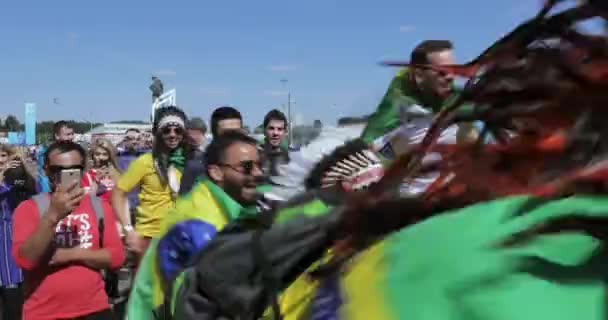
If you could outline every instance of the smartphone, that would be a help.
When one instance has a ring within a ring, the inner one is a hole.
[[[109,160],[103,160],[101,161],[100,162],[100,166],[103,167],[107,167],[109,164]]]
[[[80,182],[81,178],[81,170],[79,169],[65,169],[61,171],[61,184],[66,187],[70,185],[76,181]]]

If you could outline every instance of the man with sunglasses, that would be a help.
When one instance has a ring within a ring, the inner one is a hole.
[[[400,70],[391,83],[388,90],[377,109],[371,116],[361,138],[377,152],[387,159],[392,159],[406,152],[413,145],[419,144],[425,136],[432,122],[435,115],[439,111],[457,96],[454,84],[454,75],[433,69],[432,66],[451,65],[455,64],[452,42],[445,40],[427,40],[422,42],[412,51],[410,62],[413,66]],[[477,139],[477,131],[472,124],[451,125],[440,133],[439,143],[469,143]],[[404,183],[402,190],[405,195],[417,194],[424,191],[438,177],[434,172],[424,176]]]
[[[49,198],[47,209],[39,207],[35,200],[27,200],[17,207],[14,218],[12,253],[17,263],[24,271],[25,302],[23,308],[23,320],[60,319],[111,319],[112,315],[100,270],[117,268],[124,262],[124,250],[117,230],[114,212],[108,203],[99,202],[103,212],[103,218],[98,218],[99,212],[94,209],[93,199],[80,187],[78,179],[70,182],[61,181],[63,170],[77,170],[82,173],[85,163],[85,150],[78,144],[71,142],[57,142],[49,146],[45,156],[45,170],[51,182],[51,193],[41,195]]]
[[[238,130],[228,130],[214,138],[207,148],[205,156],[206,168],[206,175],[200,177],[189,193],[178,198],[175,207],[168,210],[162,223],[163,227],[158,238],[152,241],[141,262],[140,266],[149,266],[161,264],[168,264],[172,266],[164,269],[179,269],[183,267],[179,256],[185,251],[198,249],[198,245],[190,246],[192,240],[203,243],[211,239],[217,230],[221,230],[228,223],[244,217],[255,217],[258,212],[258,205],[267,208],[267,204],[261,201],[257,190],[258,182],[262,177],[256,140]],[[141,267],[137,274],[129,302],[127,314],[128,318],[134,320],[153,318],[162,302],[154,297],[163,297],[162,287],[158,284],[170,282],[171,275],[160,274],[160,268]],[[161,255],[169,259],[157,258]]]
[[[382,155],[388,158],[392,158],[405,151],[408,145],[418,143],[422,140],[435,114],[439,111],[455,96],[454,75],[427,67],[411,67],[402,69],[392,81],[388,90],[377,109],[371,116],[367,126],[362,134],[362,139],[366,142],[373,145],[375,149],[380,151]],[[411,53],[410,64],[418,66],[435,66],[455,64],[452,42],[445,40],[424,40]],[[442,132],[443,141],[454,142],[458,139],[464,141],[475,136],[472,131],[472,126],[467,125],[460,128],[454,126]]]
[[[331,213],[331,207],[338,206],[346,199],[346,194],[363,188],[379,180],[383,173],[379,159],[373,155],[362,141],[351,141],[337,148],[332,154],[325,157],[313,168],[305,182],[307,192],[293,197],[290,201],[281,204],[280,208],[264,208],[254,216],[242,214],[230,220],[230,224],[216,231],[203,227],[197,228],[196,235],[206,236],[209,242],[197,241],[195,233],[185,228],[188,221],[176,223],[159,242],[155,257],[159,263],[156,268],[164,284],[171,283],[178,297],[166,303],[177,310],[174,319],[209,319],[249,317],[255,318],[255,312],[261,312],[269,297],[273,297],[282,291],[280,309],[290,314],[284,318],[294,319],[302,317],[317,285],[304,275],[287,291],[281,290],[294,280],[293,275],[304,271],[325,250],[319,250],[330,234],[330,225],[336,222],[339,210]],[[336,173],[337,167],[349,169],[349,173],[341,175],[341,179],[330,182],[326,174]],[[325,299],[319,292],[325,289],[320,289],[313,299],[313,309],[321,304],[314,302]],[[187,271],[182,272],[184,266],[173,261],[188,261]],[[326,310],[309,310],[315,313],[310,317],[319,316]],[[185,229],[192,235],[187,237],[180,236]],[[130,315],[129,319],[147,319],[143,317],[136,318]],[[358,163],[350,161],[355,156]],[[266,278],[270,274],[274,279]]]

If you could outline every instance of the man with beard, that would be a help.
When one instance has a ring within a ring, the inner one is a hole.
[[[190,145],[185,137],[185,124],[187,120],[186,116],[182,110],[174,106],[158,108],[154,118],[153,131],[156,136],[152,152],[144,154],[132,162],[118,181],[112,195],[112,205],[117,213],[117,217],[123,228],[126,235],[126,242],[129,249],[142,254],[152,238],[158,236],[160,229],[160,223],[166,211],[174,206],[185,162],[191,151]],[[137,186],[140,186],[139,201],[135,216],[136,231],[131,223],[127,202],[127,193]]]
[[[455,64],[452,42],[445,40],[426,40],[421,43],[412,51],[410,63],[412,67],[402,69],[392,81],[388,90],[377,109],[371,116],[361,138],[367,143],[371,145],[373,150],[390,160],[408,151],[411,146],[420,143],[426,134],[436,113],[438,112],[458,95],[454,85],[454,75],[446,72],[436,70],[430,67]],[[459,143],[469,143],[477,139],[477,131],[472,124],[460,124],[451,126],[442,131],[438,143],[452,144]],[[404,195],[409,196],[422,192],[438,178],[436,173],[432,173],[404,182],[402,189]],[[431,154],[427,159],[438,159],[436,155]]]
[[[244,217],[255,217],[258,211],[255,206],[258,204],[257,181],[262,177],[256,140],[237,130],[229,130],[214,138],[206,150],[206,176],[202,176],[189,193],[180,197],[173,208],[168,210],[164,217],[159,238],[152,241],[140,264],[128,306],[128,319],[133,320],[158,318],[159,307],[163,302],[163,296],[171,290],[165,286],[174,277],[184,263],[184,251],[195,250],[209,240],[228,223]]]
[[[422,140],[435,114],[443,108],[457,93],[454,89],[454,75],[424,66],[433,65],[450,65],[455,64],[452,42],[445,40],[424,40],[411,53],[410,64],[417,66],[402,69],[392,81],[389,88],[377,109],[371,116],[367,126],[362,134],[362,138],[366,143],[373,144],[374,148],[387,158],[393,158],[407,149],[408,145],[418,143]],[[463,142],[475,136],[474,131],[470,125],[460,127],[454,126],[450,127],[443,132],[441,142],[455,143],[457,139]]]
[[[285,138],[288,132],[287,125],[287,120],[284,114],[278,110],[274,109],[267,113],[264,119],[263,125],[264,127],[264,140],[260,143],[259,148],[263,171],[267,175],[274,176],[278,175],[277,168],[279,164],[287,163],[289,160],[288,148],[286,144]]]
[[[209,244],[190,240],[175,241],[180,237],[173,236],[174,240],[170,246],[159,245],[158,258],[161,263],[158,267],[164,283],[172,283],[173,295],[177,294],[177,301],[170,295],[169,312],[175,311],[174,319],[189,319],[258,318],[263,313],[266,306],[274,304],[271,297],[283,291],[281,298],[274,303],[275,312],[283,311],[286,319],[301,319],[305,312],[310,312],[310,318],[314,319],[322,314],[327,314],[328,308],[325,301],[339,299],[339,293],[326,291],[326,287],[332,284],[323,282],[320,286],[305,275],[294,279],[313,262],[323,255],[327,239],[339,216],[339,211],[332,211],[332,207],[340,205],[348,193],[363,189],[380,179],[383,174],[383,169],[379,159],[368,149],[366,144],[359,140],[348,142],[321,160],[314,168],[304,182],[307,192],[299,195],[279,207],[261,211],[255,217],[243,215],[233,220],[218,233]],[[177,254],[175,261],[184,261],[179,268],[175,268],[176,263],[166,259],[168,247],[172,247]],[[264,246],[261,251],[256,248],[258,244]],[[171,238],[171,231],[167,237],[166,241]],[[271,268],[272,274],[267,273]]]

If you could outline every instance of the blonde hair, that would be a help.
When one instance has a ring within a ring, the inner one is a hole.
[[[107,152],[109,157],[109,161],[117,172],[121,173],[118,163],[116,154],[116,150],[111,142],[107,139],[100,138],[95,141],[94,147],[91,149],[91,153],[90,157],[94,162],[94,156],[95,150],[99,148],[103,149]]]
[[[0,152],[5,152],[7,153],[9,157],[15,154],[15,148],[12,146],[8,144],[6,144],[0,143]]]

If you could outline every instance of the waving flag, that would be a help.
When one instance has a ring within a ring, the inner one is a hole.
[[[563,233],[539,236],[517,247],[504,248],[497,245],[510,236],[539,223],[573,214],[590,217],[607,217],[608,197],[580,196],[546,202],[519,214],[530,202],[530,196],[516,196],[479,204],[442,215],[400,231],[359,255],[343,272],[340,289],[342,305],[337,319],[363,319],[394,320],[398,319],[435,320],[460,320],[575,319],[598,320],[606,318],[604,278],[608,275],[606,267],[608,256],[605,251],[600,251],[601,243],[593,237],[580,233]]]

